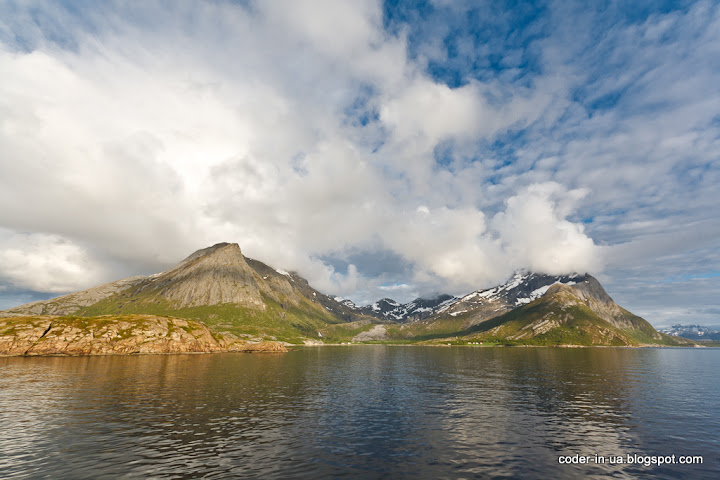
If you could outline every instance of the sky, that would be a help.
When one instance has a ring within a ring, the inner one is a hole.
[[[657,326],[679,323],[720,324],[720,4],[711,1],[549,2],[442,0],[388,2],[349,0],[120,2],[5,0],[0,9],[0,309],[56,296],[122,278],[166,270],[194,251],[222,241],[239,243],[244,255],[304,276],[315,289],[365,304],[386,296],[401,301],[445,292],[458,295],[501,283],[519,269],[554,274],[593,273],[617,302]]]

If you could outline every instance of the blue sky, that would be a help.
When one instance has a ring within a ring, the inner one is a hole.
[[[221,241],[238,242],[245,254],[280,268],[299,271],[318,289],[365,303],[387,295],[402,301],[439,292],[461,294],[500,283],[518,268],[557,273],[580,271],[595,274],[619,303],[657,325],[681,322],[720,324],[719,194],[720,110],[720,7],[714,2],[493,2],[439,0],[422,2],[301,1],[285,2],[4,2],[0,7],[0,236],[0,308],[61,294],[131,275],[164,270],[194,250]]]

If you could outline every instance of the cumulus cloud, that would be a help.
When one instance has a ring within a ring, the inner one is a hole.
[[[221,241],[238,241],[246,255],[306,276],[316,288],[352,298],[372,300],[393,291],[403,295],[443,291],[458,293],[498,283],[520,267],[552,273],[601,270],[608,259],[618,269],[623,243],[640,252],[655,243],[660,254],[674,247],[658,241],[650,226],[660,218],[705,220],[715,203],[706,193],[719,179],[712,161],[717,150],[717,70],[702,61],[717,44],[718,8],[701,2],[686,13],[651,16],[642,24],[620,25],[601,42],[592,36],[593,12],[572,12],[577,23],[557,18],[557,8],[518,37],[523,43],[504,47],[497,39],[478,44],[480,37],[453,38],[448,16],[420,35],[410,25],[389,29],[382,3],[350,1],[255,2],[187,2],[170,12],[154,1],[135,6],[102,4],[78,13],[35,1],[0,12],[0,185],[0,284],[48,292],[69,291],[126,276],[163,270],[196,249]],[[602,74],[610,56],[620,62],[625,73]],[[645,53],[639,56],[622,49],[627,44],[640,45]],[[683,200],[671,210],[663,200],[674,194]],[[372,257],[393,259],[386,271]],[[694,71],[692,82],[685,85],[681,70]],[[457,83],[443,81],[450,74],[461,77]],[[465,55],[461,70],[451,71]]]
[[[573,212],[575,204],[589,192],[580,189],[565,191],[561,185],[550,182],[530,185],[527,190],[507,200],[507,209],[493,217],[493,224],[504,244],[507,255],[519,264],[531,270],[553,274],[561,274],[571,272],[600,272],[602,267],[600,250],[585,232],[582,224],[570,222],[567,218]]]

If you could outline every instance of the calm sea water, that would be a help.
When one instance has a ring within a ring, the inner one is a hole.
[[[575,478],[579,476],[623,478],[720,478],[720,349],[593,349],[354,346],[305,348],[283,355],[232,354],[102,357],[0,358],[0,478],[340,478]],[[558,464],[559,456],[640,456],[701,455],[703,464],[655,466],[616,464]]]

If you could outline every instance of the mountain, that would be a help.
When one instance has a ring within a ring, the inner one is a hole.
[[[674,337],[681,337],[697,341],[720,341],[720,331],[715,327],[709,327],[698,325],[686,325],[676,324],[671,327],[658,330],[661,332]]]
[[[597,280],[587,274],[583,281],[574,285],[560,284],[552,285],[542,297],[493,319],[476,325],[476,330],[483,333],[482,337],[489,338],[493,337],[533,344],[611,345],[622,346],[663,343],[674,344],[668,337],[657,332],[648,322],[618,306],[607,294]]]
[[[237,244],[220,243],[193,253],[172,269],[145,277],[134,277],[49,300],[24,305],[0,312],[0,316],[37,315],[70,315],[80,317],[93,317],[103,315],[145,314],[175,317],[204,322],[215,332],[243,337],[275,337],[300,343],[307,338],[317,338],[317,330],[328,325],[356,319],[361,316],[349,311],[332,299],[311,288],[305,280],[294,274],[272,268],[258,261],[245,258]]]
[[[489,289],[479,290],[471,293],[460,298],[456,301],[446,305],[434,312],[434,316],[450,316],[454,317],[461,315],[471,318],[470,325],[495,317],[520,306],[527,304],[543,296],[552,285],[557,284],[574,285],[584,281],[590,276],[574,274],[559,276],[554,276],[543,274],[523,272],[516,272],[512,278],[504,284]]]
[[[541,297],[553,283],[561,283],[571,285],[584,280],[585,276],[576,274],[559,276],[522,272],[517,272],[507,283],[488,289],[475,291],[460,298],[445,294],[429,299],[419,298],[404,304],[388,298],[384,298],[370,305],[364,306],[356,306],[350,300],[336,299],[351,311],[386,321],[402,323],[413,322],[445,315],[455,316],[469,311],[474,313],[475,320],[479,322],[499,315]]]
[[[48,300],[34,302],[18,306],[4,311],[0,311],[1,316],[49,315],[70,315],[85,307],[92,305],[103,299],[139,283],[148,277],[143,276],[136,276],[108,283],[79,292],[66,295]]]
[[[525,272],[518,273],[502,285],[473,292],[460,298],[444,295],[402,304],[391,299],[383,299],[366,306],[356,306],[351,301],[326,295],[314,289],[299,275],[270,267],[262,262],[245,257],[237,244],[221,243],[194,252],[170,270],[147,276],[132,277],[53,299],[19,306],[0,313],[0,317],[23,317],[32,323],[31,317],[53,316],[57,334],[59,325],[75,325],[75,319],[93,319],[80,321],[85,326],[81,338],[92,339],[113,318],[135,318],[140,322],[144,316],[200,322],[225,344],[247,340],[278,339],[293,343],[342,342],[351,340],[429,342],[476,339],[519,343],[631,345],[673,343],[644,320],[624,310],[609,297],[597,280],[588,274],[556,276]],[[17,331],[16,322],[7,326],[6,332]]]
[[[369,317],[373,317],[383,320],[394,322],[399,322],[416,321],[428,317],[445,305],[451,303],[457,299],[451,295],[443,294],[430,299],[418,298],[408,303],[402,304],[388,298],[384,298],[370,305],[359,307],[355,306],[352,302],[345,300],[341,300],[340,303],[348,308],[352,311]]]
[[[594,277],[588,274],[580,275],[554,276],[518,273],[506,284],[490,289],[474,292],[441,309],[425,320],[411,327],[399,330],[400,334],[428,339],[445,339],[450,337],[468,342],[477,341],[490,341],[509,344],[563,345],[598,345],[631,346],[654,344],[663,345],[676,345],[692,343],[672,338],[656,331],[648,322],[617,305]]]
[[[488,289],[476,291],[459,298],[444,294],[429,299],[419,298],[407,303],[401,304],[392,299],[384,298],[370,305],[364,306],[357,306],[350,301],[338,298],[334,299],[353,312],[385,321],[402,323],[415,322],[429,318],[436,318],[443,315],[455,316],[470,311],[475,313],[474,318],[479,321],[494,317],[542,296],[553,283],[573,284],[586,278],[577,274],[561,276],[553,276],[541,274],[518,272],[505,284]]]

